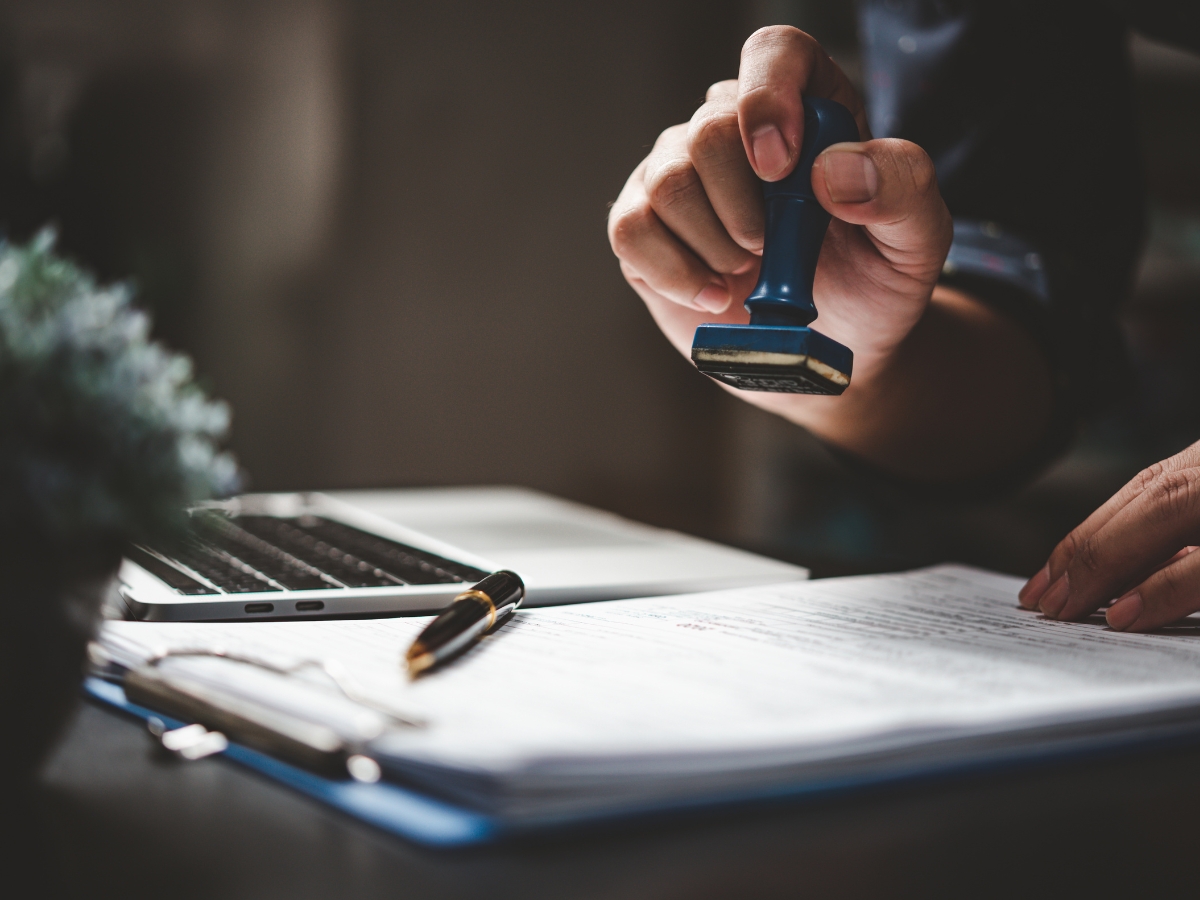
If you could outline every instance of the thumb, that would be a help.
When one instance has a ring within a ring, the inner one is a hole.
[[[912,275],[934,277],[942,268],[952,237],[952,219],[939,191],[933,163],[923,149],[911,142],[895,139],[880,139],[859,143],[836,144],[819,155],[813,165],[811,180],[813,191],[821,205],[835,217],[851,224],[863,226],[878,250],[890,263]]]

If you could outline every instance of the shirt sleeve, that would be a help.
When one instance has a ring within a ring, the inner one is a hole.
[[[1103,408],[1127,385],[1126,364],[1115,314],[1131,288],[1142,239],[1144,195],[1136,137],[1127,23],[1116,6],[1060,0],[966,0],[960,2],[860,0],[858,9],[869,120],[875,137],[896,136],[920,144],[934,160],[942,193],[955,220],[954,240],[942,278],[1019,322],[1042,348],[1053,375],[1055,397],[1052,429],[1032,456],[988,481],[999,486],[1027,477],[1063,450],[1081,420]]]

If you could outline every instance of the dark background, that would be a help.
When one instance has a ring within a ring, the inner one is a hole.
[[[800,430],[727,397],[671,350],[619,273],[604,236],[607,206],[662,128],[689,117],[711,82],[736,75],[740,43],[757,26],[788,21],[814,33],[856,79],[858,70],[852,5],[844,0],[798,2],[398,3],[383,0],[188,0],[11,0],[0,5],[0,221],[20,240],[48,221],[58,223],[63,248],[108,279],[134,277],[162,339],[191,353],[206,381],[235,408],[234,448],[259,490],[477,483],[525,484],[660,524],[756,548],[812,566],[817,575],[889,569],[952,558],[1030,574],[1059,537],[1141,467],[1199,438],[1200,180],[1192,160],[1200,133],[1200,61],[1143,39],[1132,43],[1152,226],[1136,291],[1123,317],[1138,379],[1104,419],[1091,424],[1068,456],[1017,496],[983,504],[950,506],[883,494],[855,479]]]

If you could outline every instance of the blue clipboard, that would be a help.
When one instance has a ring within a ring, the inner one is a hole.
[[[493,818],[439,801],[390,783],[365,784],[349,779],[333,780],[280,761],[268,755],[231,742],[222,755],[235,762],[330,806],[386,831],[427,846],[454,847],[490,842],[500,836],[501,828]],[[156,716],[169,728],[183,727],[186,723],[129,702],[121,686],[95,677],[85,679],[84,689],[89,696],[144,721]]]
[[[351,779],[335,780],[299,768],[233,742],[221,755],[340,811],[397,836],[428,847],[461,848],[570,827],[615,825],[639,820],[676,819],[700,812],[764,807],[903,784],[927,783],[976,774],[1021,770],[1069,760],[1098,759],[1148,750],[1200,746],[1200,716],[1174,722],[1095,736],[1084,736],[1005,749],[953,763],[905,763],[852,776],[818,778],[754,789],[653,802],[627,808],[514,822],[447,802],[392,783],[360,783]],[[172,729],[189,724],[128,701],[121,685],[90,676],[84,683],[86,695],[146,722],[153,716]]]

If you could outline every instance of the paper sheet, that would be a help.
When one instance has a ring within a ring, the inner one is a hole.
[[[313,658],[339,661],[368,694],[430,722],[427,728],[397,731],[382,741],[381,751],[407,758],[494,772],[526,768],[546,760],[668,757],[838,746],[898,733],[923,735],[1016,727],[1021,723],[1085,718],[1123,709],[1200,703],[1200,633],[1186,627],[1172,634],[1124,635],[1094,623],[1057,623],[1016,607],[1017,579],[948,565],[906,574],[813,581],[702,594],[528,610],[447,669],[410,684],[401,670],[401,654],[428,618],[274,623],[107,623],[102,641],[130,661],[172,647],[217,647],[279,661]]]

